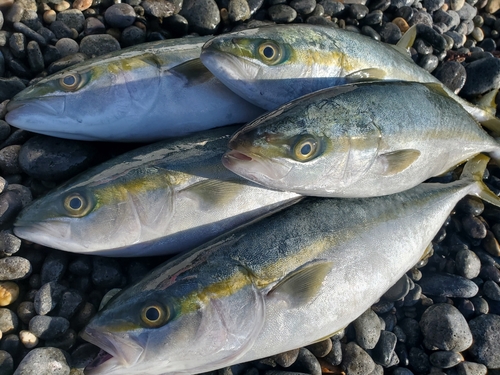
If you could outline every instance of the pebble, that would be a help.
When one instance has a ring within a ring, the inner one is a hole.
[[[45,315],[52,311],[60,301],[61,297],[66,290],[66,287],[57,283],[53,281],[42,285],[36,294],[34,300],[34,307],[36,312],[41,315]]]
[[[495,88],[500,88],[500,60],[496,58],[485,58],[478,60],[472,62],[465,67],[467,74],[467,80],[461,92],[464,96],[471,96],[483,94]]]
[[[0,282],[0,306],[7,306],[16,301],[19,295],[19,287],[17,283],[10,281],[3,281],[5,282]]]
[[[445,369],[453,367],[460,363],[464,361],[463,356],[459,353],[451,351],[437,351],[430,354],[429,359],[430,363],[434,366],[441,369]]]
[[[473,282],[463,277],[457,275],[432,273],[433,274],[426,275],[427,277],[422,279],[419,283],[422,289],[422,292],[427,295],[456,298],[469,298],[475,296],[478,291],[477,285]]]
[[[27,56],[30,69],[34,72],[41,72],[44,68],[44,61],[43,57],[42,52],[38,43],[32,40],[33,41],[28,42],[27,49]]]
[[[391,44],[395,44],[401,39],[402,35],[400,28],[395,24],[391,22],[389,22],[384,25],[381,28],[378,32],[380,35],[383,42]]]
[[[485,314],[474,319],[469,322],[470,329],[474,340],[469,352],[477,362],[483,364],[489,368],[500,368],[500,346],[498,345],[500,338],[500,316],[492,314]]]
[[[59,349],[51,347],[44,347],[42,348],[36,348],[29,352],[22,360],[14,374],[15,375],[31,375],[40,374],[63,375],[70,375],[70,369],[65,354]]]
[[[16,77],[12,77],[8,78],[0,77],[0,102],[2,102],[13,97],[18,93],[23,90],[26,86],[20,79]]]
[[[274,356],[273,355],[273,360],[282,367],[287,368],[291,366],[297,360],[299,353],[299,349],[294,349],[289,351],[278,354]]]
[[[168,1],[162,0],[145,0],[141,2],[141,6],[144,8],[145,14],[155,17],[160,18],[165,18],[170,16],[174,14],[175,8],[174,4]]]
[[[44,340],[47,340],[55,338],[63,334],[68,330],[69,326],[69,321],[64,318],[55,316],[55,317],[50,316],[46,315],[36,315],[30,320],[29,325],[29,330],[37,337]]]
[[[90,0],[75,0],[72,5],[73,8],[79,10],[79,11],[83,11],[91,7],[92,5],[92,1]]]
[[[397,341],[397,336],[392,332],[382,330],[380,333],[380,338],[377,343],[373,351],[372,357],[374,361],[384,367],[388,367],[391,363],[391,359],[393,358],[396,345]]]
[[[478,256],[473,251],[466,249],[458,251],[455,257],[455,266],[458,274],[468,279],[472,279],[478,276],[480,272],[481,268],[481,262]]]
[[[296,362],[292,365],[291,369],[305,374],[318,375],[322,375],[321,366],[317,359],[308,349],[304,348],[300,348],[299,351]]]
[[[118,261],[114,259],[108,258],[96,257],[92,259],[93,264],[92,281],[96,287],[111,288],[118,287],[122,286],[122,275],[120,267]]]
[[[368,309],[356,319],[353,323],[354,328],[356,333],[356,341],[360,347],[366,350],[374,348],[378,341],[380,336],[381,330],[381,324],[377,314],[371,309]]]
[[[333,347],[332,340],[329,338],[313,344],[306,347],[312,354],[318,358],[322,358],[329,354]]]
[[[375,368],[375,364],[373,360],[366,351],[353,342],[348,342],[345,346],[343,350],[342,357],[343,358],[341,366],[342,370],[348,375],[359,375],[370,374]]]
[[[4,335],[11,333],[18,329],[17,328],[19,323],[18,322],[18,318],[16,314],[11,310],[7,308],[0,308],[0,332]]]
[[[291,0],[290,2],[290,6],[300,15],[308,15],[312,13],[315,9],[317,5],[315,0]]]
[[[25,330],[23,330],[19,332],[19,338],[21,342],[25,347],[29,349],[33,348],[37,346],[39,342],[39,340],[32,332]]]
[[[500,286],[496,283],[490,280],[486,280],[488,281],[485,281],[482,288],[484,296],[485,296],[490,299],[496,301],[500,301]]]
[[[19,305],[16,311],[19,318],[24,324],[28,324],[29,322],[36,314],[34,303],[30,301],[24,301],[19,304]]]
[[[214,0],[184,0],[180,14],[187,19],[191,31],[196,32],[201,35],[208,35],[214,33],[220,22],[220,12]]]
[[[426,348],[430,350],[435,350],[435,349],[459,352],[465,350],[471,346],[472,342],[472,335],[466,320],[457,308],[449,304],[442,303],[438,303],[427,308],[424,312],[419,324],[424,338],[423,342]]]
[[[92,344],[88,343],[85,343],[80,345],[73,350],[71,354],[71,362],[72,368],[77,368],[75,369],[83,370],[86,366],[92,362],[99,352],[98,348]]]
[[[500,245],[492,232],[488,230],[485,237],[484,238],[481,242],[482,247],[490,254],[494,256],[500,256]]]
[[[270,19],[277,23],[289,23],[293,21],[297,16],[297,12],[291,7],[287,5],[283,4],[279,4],[273,6],[268,9]]]
[[[83,31],[83,27],[85,19],[84,15],[80,10],[76,9],[69,9],[58,13],[56,19],[57,20],[62,22],[68,27],[74,29],[78,32]]]
[[[26,259],[21,257],[15,256],[11,256],[13,257],[3,258],[0,259],[0,281],[7,280],[15,280],[27,278],[31,273],[32,270],[30,262]],[[2,202],[0,200],[0,213],[1,211]]]
[[[463,361],[465,362],[462,362],[456,366],[457,374],[458,375],[486,375],[488,370],[487,371],[487,367],[482,364],[477,363],[473,362]]]
[[[56,20],[50,24],[50,30],[57,39],[68,38],[72,38],[73,34],[73,33],[70,27],[68,26],[63,22],[59,20]]]
[[[429,72],[433,72],[437,67],[439,63],[439,61],[438,57],[432,54],[429,54],[424,56],[420,59],[419,64],[421,67]]]
[[[76,53],[79,51],[79,47],[78,43],[74,40],[69,38],[62,38],[57,41],[57,42],[55,46],[59,52],[62,58],[63,57],[71,55]]]
[[[12,356],[7,351],[1,350],[0,351],[0,374],[5,375],[9,375],[13,373],[14,371],[14,362]]]

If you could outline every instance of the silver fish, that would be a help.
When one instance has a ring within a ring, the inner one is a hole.
[[[406,190],[430,178],[444,173],[481,152],[486,152],[500,161],[500,144],[486,133],[470,115],[437,84],[423,84],[411,82],[379,82],[353,84],[326,89],[307,95],[266,114],[243,127],[231,138],[229,145],[230,151],[225,154],[223,160],[224,165],[235,173],[267,187],[316,196],[339,197],[364,197],[386,195]]]
[[[262,110],[242,99],[229,90],[204,67],[199,59],[201,48],[207,37],[198,37],[153,42],[132,47],[80,63],[43,79],[19,93],[8,104],[7,122],[18,128],[57,137],[84,140],[131,142],[154,141],[230,124],[248,122],[260,114]]]
[[[416,35],[416,26],[409,29],[400,42],[397,47],[377,41],[364,35],[337,28],[314,25],[301,24],[299,25],[280,25],[251,29],[217,36],[206,43],[203,47],[201,58],[205,66],[226,85],[243,98],[267,110],[272,110],[283,104],[306,94],[323,88],[369,80],[400,80],[442,84],[434,76],[413,62],[405,49],[412,45]],[[485,97],[481,107],[472,105],[443,86],[447,93],[456,100],[475,118],[485,126],[500,134],[500,120],[495,117],[493,108],[489,105],[495,98]]]
[[[405,192],[390,196],[361,199],[326,199],[310,198],[259,222],[235,231],[208,244],[168,261],[136,284],[120,292],[94,317],[84,330],[83,338],[107,351],[85,370],[88,375],[113,374],[187,374],[203,372],[276,354],[315,342],[343,328],[368,308],[410,268],[424,255],[425,250],[457,202],[467,194],[478,194],[499,205],[499,198],[484,188],[481,178],[488,159],[481,156],[466,166],[462,180],[447,184],[424,184]]]
[[[144,256],[180,252],[201,244],[233,228],[276,211],[299,200],[300,195],[264,189],[235,175],[222,166],[220,161],[230,134],[236,128],[228,127],[209,131],[178,140],[165,141],[132,151],[84,172],[49,194],[37,200],[23,210],[15,222],[14,233],[21,238],[53,248],[79,253],[112,256]]]

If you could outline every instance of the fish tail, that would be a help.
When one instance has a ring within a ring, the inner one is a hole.
[[[479,154],[465,164],[463,171],[460,178],[462,180],[469,180],[475,183],[470,193],[477,196],[483,200],[495,206],[500,207],[500,198],[489,189],[483,181],[483,176],[490,158],[487,155]]]

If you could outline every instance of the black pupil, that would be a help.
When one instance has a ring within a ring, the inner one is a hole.
[[[160,316],[160,312],[159,311],[157,308],[151,307],[152,308],[148,308],[146,312],[146,318],[150,321],[156,321],[158,320]]]
[[[272,47],[268,46],[264,48],[263,53],[265,57],[269,59],[273,57],[274,55],[274,49]]]
[[[308,143],[302,146],[300,151],[302,155],[309,155],[311,153],[312,149],[312,147],[310,143]]]
[[[83,203],[82,204],[82,199],[78,197],[74,197],[70,199],[69,204],[70,208],[74,210],[77,210],[81,208]]]
[[[76,81],[76,79],[73,75],[69,75],[69,76],[64,77],[63,81],[65,85],[70,86],[74,85]]]

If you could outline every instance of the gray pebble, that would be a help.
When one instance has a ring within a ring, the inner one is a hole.
[[[68,38],[72,38],[73,34],[73,33],[70,27],[68,26],[63,22],[59,20],[56,20],[50,24],[50,30],[54,35],[57,39]]]
[[[486,280],[482,288],[484,296],[485,296],[492,300],[496,301],[500,301],[500,288],[498,284],[490,280]]]
[[[77,53],[79,51],[79,47],[78,43],[74,40],[69,38],[63,38],[59,40],[58,40],[55,46],[59,52],[61,56],[62,57],[63,57]]]
[[[30,351],[23,359],[14,373],[14,375],[38,375],[42,374],[61,375],[70,375],[70,368],[67,362],[66,356],[64,354],[60,349],[49,347],[44,347],[42,348],[36,348]]]
[[[57,50],[55,46],[51,45],[47,46],[43,52],[43,57],[45,65],[49,65],[54,62],[61,58],[61,57],[58,50]]]
[[[85,142],[55,138],[41,135],[37,135],[28,140],[22,147],[19,156],[19,162],[23,171],[34,178],[51,181],[58,181],[70,178],[81,172],[91,166],[95,159],[96,155],[96,149],[94,145]]]
[[[319,358],[322,358],[329,354],[332,349],[332,340],[329,338],[313,344],[306,347],[313,355]]]
[[[0,308],[0,331],[3,335],[7,334],[12,333],[17,330],[18,326],[18,318],[16,314],[11,310],[7,308]]]
[[[318,3],[323,6],[324,10],[324,14],[327,16],[333,16],[333,17],[337,16],[342,13],[345,9],[345,5],[342,2],[334,0],[323,0]]]
[[[464,360],[463,356],[459,353],[451,351],[437,351],[430,354],[429,359],[430,363],[434,366],[438,368],[445,369],[453,367],[460,363]]]
[[[22,344],[17,334],[9,334],[5,336],[4,336],[0,342],[0,350],[6,351],[12,356],[16,359],[18,353],[22,347]]]
[[[24,59],[26,55],[26,38],[22,33],[14,32],[16,33],[12,33],[9,39],[9,44],[10,50],[14,56],[15,57],[19,59]]]
[[[181,12],[180,13],[188,22],[191,30],[200,34],[201,35],[205,35],[212,34],[217,28],[220,22],[220,13],[217,5],[214,0],[184,0]]]
[[[67,264],[69,259],[69,255],[67,252],[59,251],[53,251],[48,254],[42,266],[41,273],[41,283],[44,284],[51,282],[57,282],[62,279],[67,268]]]
[[[420,286],[419,285],[415,285],[409,292],[405,298],[404,301],[404,306],[413,306],[417,304],[420,300],[422,295],[422,290]]]
[[[500,87],[500,61],[496,58],[486,58],[478,60],[472,62],[466,66],[467,80],[461,92],[463,95],[470,96],[483,94],[492,89]]]
[[[17,237],[11,233],[7,231],[0,231],[0,255],[11,256],[16,253],[20,249],[21,245],[21,240]],[[22,198],[20,198],[21,202],[22,205]],[[0,182],[1,185],[1,179]]]
[[[462,221],[463,229],[468,236],[475,239],[481,239],[485,237],[487,229],[486,228],[483,221],[478,217],[470,215],[464,215]]]
[[[11,23],[20,22],[24,13],[24,9],[23,5],[19,2],[15,2],[6,13],[4,19],[5,17],[5,20]]]
[[[392,375],[414,375],[412,371],[404,367],[395,367],[392,372]]]
[[[479,276],[483,279],[487,280],[491,280],[495,282],[500,283],[500,270],[493,265],[486,265],[481,267],[480,275]],[[477,255],[480,252],[476,252]],[[482,258],[481,261],[484,263]]]
[[[94,360],[98,354],[100,349],[94,345],[89,343],[85,343],[80,345],[73,350],[71,354],[71,364],[72,368],[80,369],[82,370]]]
[[[37,337],[44,340],[49,340],[62,335],[68,330],[69,326],[69,322],[67,319],[60,317],[54,317],[46,315],[37,315],[30,320],[29,325],[29,330]]]
[[[383,42],[391,44],[395,44],[401,39],[402,35],[401,31],[398,26],[391,22],[387,22],[386,24],[381,27],[378,31],[380,35]]]
[[[485,207],[483,202],[480,198],[473,196],[467,196],[461,200],[457,205],[458,209],[466,214],[469,214],[475,216],[481,215],[483,212]],[[442,65],[447,65],[454,68],[451,70],[459,70],[460,66],[463,70],[463,75],[466,75],[463,65],[455,61],[450,61]],[[436,78],[440,79],[436,74]]]
[[[500,368],[500,345],[497,344],[500,342],[500,316],[492,314],[488,314],[477,317],[469,322],[470,329],[474,340],[472,345],[469,350],[476,361],[492,369]]]
[[[26,48],[27,53],[28,63],[30,67],[30,69],[34,72],[41,72],[44,68],[44,61],[42,53],[40,47],[38,43],[34,41],[30,41],[27,46],[27,50]]]
[[[55,312],[56,315],[63,317],[69,320],[75,315],[78,310],[82,307],[84,302],[83,298],[81,294],[74,290],[68,290],[61,295],[60,302]]]
[[[96,257],[92,259],[93,265],[92,280],[96,287],[102,287],[107,288],[120,287],[122,284],[122,274],[119,263],[117,260],[109,258],[104,258]]]
[[[486,375],[488,371],[486,366],[482,364],[477,363],[473,362],[465,361],[457,365],[456,369],[457,371],[457,375]]]
[[[60,301],[61,297],[67,288],[55,282],[50,282],[41,286],[41,287],[36,294],[34,300],[34,307],[36,312],[41,315],[45,315],[52,311]]]
[[[19,305],[16,311],[18,317],[24,324],[28,324],[32,317],[33,318],[36,314],[36,312],[34,307],[34,303],[30,301],[24,301],[19,304]]]
[[[101,34],[97,35],[88,35],[84,37],[80,43],[80,51],[89,57],[94,57],[106,54],[107,53],[119,50],[121,49],[119,42],[112,36],[108,34]]]
[[[14,280],[23,279],[29,277],[32,271],[30,262],[26,259],[21,257],[15,256],[5,258],[0,258],[0,281],[9,280]],[[0,204],[1,207],[1,201]]]
[[[315,10],[316,6],[316,1],[314,0],[293,0],[290,2],[290,6],[297,11],[298,14],[303,15],[308,15],[312,13]]]
[[[15,31],[19,31],[21,33],[27,38],[33,41],[36,41],[39,45],[44,46],[46,46],[47,42],[45,38],[42,35],[20,22],[17,22],[13,24],[13,28]]]
[[[274,361],[282,367],[287,368],[291,366],[296,361],[299,354],[299,349],[294,349],[289,351],[278,354],[272,357]]]
[[[477,315],[487,314],[489,311],[489,306],[487,301],[481,297],[475,297],[470,300],[473,304],[474,306],[474,310]]]
[[[340,339],[332,339],[332,349],[323,359],[328,363],[334,366],[339,366],[342,361],[342,345],[340,341]]]
[[[456,298],[470,298],[476,295],[478,291],[478,286],[472,281],[460,276],[451,274],[444,274],[432,273],[427,275],[419,283],[422,289],[422,291],[425,295],[445,297]]]
[[[188,32],[189,27],[188,22],[184,17],[179,14],[175,14],[163,20],[163,24],[171,31],[174,36],[180,37],[186,35]]]
[[[491,231],[487,230],[486,236],[485,236],[481,242],[482,247],[490,254],[494,256],[500,256],[500,245],[494,235]]]
[[[357,4],[355,3],[350,5],[348,9],[348,13],[353,19],[360,20],[366,17],[369,12],[369,10],[367,6],[362,4]]]
[[[247,20],[250,16],[250,8],[247,0],[230,0],[228,7],[228,13],[229,21],[234,23],[235,22],[243,21]]]
[[[83,14],[80,10],[76,9],[69,9],[61,12],[57,13],[57,20],[63,22],[66,26],[79,32],[83,31],[84,21],[85,23],[85,18]]]
[[[449,350],[458,352],[468,349],[472,343],[472,337],[471,332],[464,317],[457,308],[449,304],[444,303],[440,303],[430,306],[425,310],[419,323],[424,337],[424,344],[427,349],[432,350],[438,349],[441,350]]]
[[[368,309],[360,316],[353,322],[353,324],[356,334],[356,340],[359,346],[365,350],[369,349],[373,349],[377,343],[379,339],[381,331],[381,324],[377,314],[371,309]]]
[[[373,360],[367,352],[360,347],[354,342],[349,342],[344,348],[342,356],[343,359],[341,365],[342,370],[345,371],[346,375],[363,375],[371,373],[375,368],[375,364]]]
[[[105,34],[106,29],[104,25],[98,18],[94,17],[89,17],[85,19],[84,27],[84,31],[85,35]]]
[[[73,327],[77,330],[79,330],[83,328],[90,320],[96,313],[96,309],[94,305],[88,302],[85,302],[83,306],[76,314],[72,319],[72,327]]]
[[[304,348],[300,348],[297,358],[291,369],[300,372],[307,374],[316,375],[321,375],[322,373],[320,364],[317,359],[308,349]]]
[[[86,256],[80,256],[77,258],[72,260],[69,265],[69,271],[73,274],[79,276],[85,276],[90,274],[92,269],[92,265],[91,258]]]
[[[422,3],[429,13],[435,12],[436,11],[444,5],[444,0],[423,0]]]
[[[477,14],[477,9],[466,2],[465,2],[461,8],[456,10],[461,20],[472,20]]]
[[[455,257],[455,266],[458,274],[468,279],[472,279],[478,276],[480,272],[481,268],[481,263],[479,257],[472,251],[467,249],[463,249],[458,251]]]
[[[0,350],[0,375],[11,375],[14,371],[14,362],[12,357],[11,354],[4,350]]]
[[[410,347],[415,346],[419,346],[422,338],[422,334],[420,329],[419,322],[412,318],[404,318],[398,322],[398,326],[402,329],[406,337],[406,344]]]
[[[17,77],[12,77],[8,78],[0,77],[0,103],[8,99],[12,99],[15,95],[21,91],[26,87],[24,83]]]
[[[431,367],[427,353],[422,349],[418,347],[411,347],[409,353],[408,360],[409,358],[409,366],[418,373],[428,374]]]
[[[397,341],[398,340],[395,334],[391,332],[383,330],[380,335],[380,338],[375,347],[373,351],[372,356],[375,362],[385,367],[389,366],[391,364],[391,360],[393,356]]]
[[[421,66],[421,67],[429,72],[433,72],[437,67],[439,63],[438,57],[432,54],[429,54],[422,57],[419,62],[419,66]]]
[[[20,166],[18,161],[19,157],[19,153],[22,146],[16,145],[11,145],[4,148],[0,150],[0,168],[4,175],[19,174],[21,171]]]
[[[389,301],[396,301],[402,299],[406,296],[410,289],[410,279],[405,275],[402,276],[388,291],[384,293],[385,294],[381,297]]]
[[[116,3],[111,6],[105,11],[104,16],[105,20],[111,27],[124,28],[132,25],[135,21],[137,16],[135,12],[133,7],[128,4],[124,3]]]
[[[146,33],[140,28],[136,26],[130,26],[126,28],[125,28],[121,34],[120,39],[122,47],[126,47],[143,43],[146,41]]]
[[[159,18],[165,18],[173,15],[175,10],[175,6],[171,2],[163,0],[144,0],[140,5],[144,8],[145,14]]]
[[[450,5],[451,9],[455,11],[459,11],[463,6],[465,2],[465,0],[450,0]]]
[[[293,21],[297,17],[297,13],[294,9],[289,6],[285,4],[280,4],[272,6],[268,9],[268,13],[271,20],[277,23],[289,23]]]

